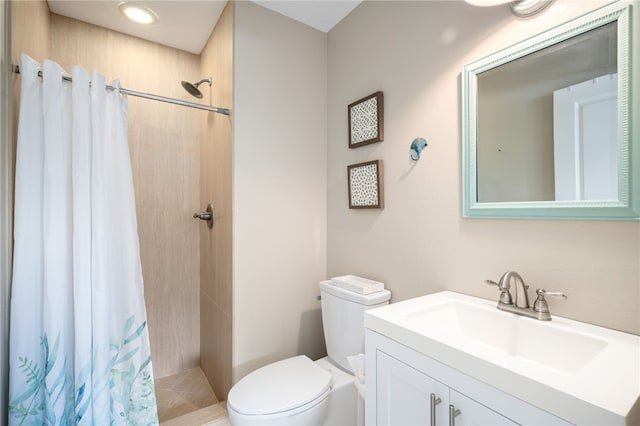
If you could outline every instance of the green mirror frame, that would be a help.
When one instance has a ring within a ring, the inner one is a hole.
[[[464,66],[461,74],[462,94],[462,195],[463,218],[534,219],[609,220],[640,220],[640,52],[633,51],[640,48],[639,35],[640,27],[640,0],[615,2]],[[618,200],[594,201],[487,202],[478,202],[477,161],[477,135],[478,75],[499,66],[612,22],[617,22],[618,118]]]

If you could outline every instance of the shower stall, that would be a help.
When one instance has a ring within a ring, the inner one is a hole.
[[[2,7],[13,7],[12,32],[13,46],[2,75],[14,89],[10,111],[17,109],[19,77],[10,73],[10,65],[22,52],[40,62],[50,57],[68,70],[75,64],[120,80],[123,87],[195,102],[179,83],[213,76],[212,86],[201,82],[202,104],[230,108],[234,113],[229,116],[136,98],[129,97],[129,138],[134,178],[146,302],[155,376],[160,378],[199,367],[209,380],[218,399],[222,401],[234,381],[264,364],[303,353],[314,359],[325,355],[317,283],[327,277],[327,215],[329,203],[334,211],[342,209],[341,188],[347,189],[342,168],[327,167],[328,139],[339,143],[339,137],[328,138],[327,120],[345,116],[341,107],[327,108],[327,35],[251,2],[229,2],[199,56],[163,46],[50,13],[45,0],[31,1],[2,2]],[[12,200],[11,170],[12,153],[2,165],[2,200]],[[216,222],[210,230],[204,221],[193,218],[193,213],[202,211],[211,203]],[[11,230],[11,206],[3,218],[1,230]],[[6,254],[11,254],[11,235],[2,238]],[[3,139],[2,151],[12,148],[10,137]],[[0,295],[10,291],[6,279],[0,288]],[[3,300],[0,315],[8,310],[8,301]],[[0,275],[9,275],[3,263]]]
[[[129,92],[129,142],[135,189],[137,215],[149,332],[156,380],[200,367],[219,400],[224,401],[231,384],[231,124],[227,109],[232,109],[233,2],[228,4],[203,51],[197,55],[153,43],[51,13],[45,1],[30,2],[2,2],[2,66],[5,71],[9,63],[18,64],[21,53],[25,52],[40,62],[49,57],[69,70],[76,64],[89,69],[98,69],[110,79],[118,77],[124,87],[139,90],[144,94],[161,94],[156,98],[177,98],[190,105],[194,99],[179,85],[181,80],[194,81],[202,75],[215,75],[215,82],[206,79],[190,85],[200,94],[205,111],[138,98],[139,92]],[[19,99],[19,77],[2,71],[2,131],[14,128],[13,134],[2,134],[2,222],[1,293],[2,380],[1,407],[5,411],[7,396],[6,382],[7,366],[9,285],[11,257],[12,166]],[[193,217],[193,212],[203,210],[210,202],[218,219],[212,229]],[[7,412],[0,411],[1,419],[6,419]]]

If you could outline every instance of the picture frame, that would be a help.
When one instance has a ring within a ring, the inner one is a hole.
[[[348,105],[348,120],[349,136],[348,147],[352,149],[384,140],[384,102],[382,90],[358,100]]]
[[[383,165],[382,160],[374,160],[347,166],[349,205],[349,209],[380,208],[384,208],[383,175]]]

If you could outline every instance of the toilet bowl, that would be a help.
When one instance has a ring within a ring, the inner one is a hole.
[[[326,357],[314,362],[305,356],[298,356],[273,363],[259,369],[246,376],[235,385],[231,391],[227,403],[227,408],[231,425],[276,425],[280,426],[291,425],[331,425],[340,426],[357,424],[357,411],[352,408],[357,405],[358,396],[354,383],[355,377],[334,366]]]
[[[228,397],[227,406],[230,420],[233,425],[281,425],[292,424],[290,419],[296,419],[297,424],[322,424],[328,413],[328,398],[331,390],[332,380],[331,373],[317,365],[306,356],[298,356],[273,363],[252,372],[239,381],[231,390]]]
[[[354,376],[346,357],[356,355],[364,351],[364,310],[388,304],[390,292],[384,289],[370,294],[359,293],[351,280],[347,289],[332,280],[320,282],[323,323],[328,356],[314,362],[303,354],[267,365],[250,373],[235,384],[230,391],[227,400],[227,410],[232,425],[315,426],[339,426],[363,424],[362,408],[357,406],[359,399]],[[361,284],[356,279],[355,284]]]

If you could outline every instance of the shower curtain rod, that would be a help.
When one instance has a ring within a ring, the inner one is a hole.
[[[226,115],[230,115],[230,110],[225,108],[213,107],[192,102],[185,101],[173,98],[127,89],[120,87],[120,93],[143,98],[179,105],[198,109],[210,111]],[[18,65],[13,65],[13,72],[16,74],[20,74],[20,69]],[[63,74],[62,79],[68,82],[72,82],[72,78]],[[106,90],[115,90],[115,87],[106,84]],[[38,71],[38,77],[42,78],[42,71]]]

